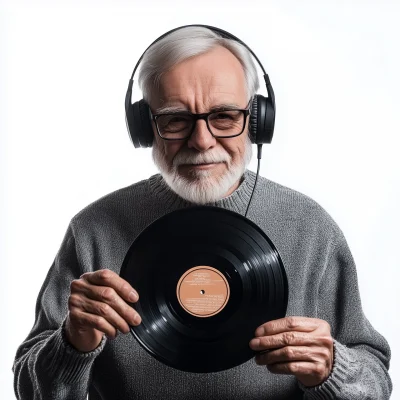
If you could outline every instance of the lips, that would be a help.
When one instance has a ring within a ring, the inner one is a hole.
[[[181,166],[189,168],[194,168],[203,169],[210,168],[218,164],[221,164],[221,162],[212,162],[214,163],[209,163],[191,164],[182,164]]]
[[[188,164],[186,165],[197,166],[211,165],[218,164],[216,163],[197,163],[195,164]]]

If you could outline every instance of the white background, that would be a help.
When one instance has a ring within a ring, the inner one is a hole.
[[[1,158],[0,344],[0,398],[14,399],[11,368],[16,350],[33,326],[35,303],[40,287],[60,245],[70,219],[87,204],[109,192],[147,177],[155,171],[149,150],[133,148],[126,132],[123,107],[125,92],[133,66],[147,45],[165,31],[183,24],[202,23],[214,25],[229,31],[245,41],[257,54],[270,75],[277,99],[277,120],[273,145],[264,146],[261,174],[306,194],[318,201],[333,217],[345,233],[357,264],[364,311],[376,329],[386,337],[392,348],[391,374],[395,387],[392,399],[400,399],[399,291],[399,162],[400,108],[399,3],[394,1],[200,1],[109,1],[13,1],[0,3],[0,100]],[[142,96],[137,88],[134,101]],[[264,87],[259,93],[266,95]]]

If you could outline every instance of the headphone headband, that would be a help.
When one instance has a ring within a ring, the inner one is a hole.
[[[146,49],[142,54],[135,66],[131,76],[131,80],[133,80],[136,71],[147,50],[151,47],[156,43],[161,40],[165,37],[174,32],[188,27],[201,27],[209,29],[215,32],[215,33],[219,33],[222,37],[235,40],[244,46],[252,55],[255,59],[262,70],[264,75],[268,76],[262,64],[258,58],[248,45],[238,38],[232,34],[222,29],[208,25],[196,24],[192,24],[188,25],[184,25],[173,29],[163,34],[153,41]]]

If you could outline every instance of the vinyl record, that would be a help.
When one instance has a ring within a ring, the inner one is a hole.
[[[257,225],[239,214],[217,207],[194,207],[175,211],[160,218],[146,228],[131,245],[123,263],[120,275],[138,291],[140,299],[133,306],[143,319],[139,326],[131,326],[131,333],[145,349],[158,360],[176,369],[191,372],[216,372],[237,366],[254,357],[255,353],[249,346],[249,341],[253,338],[256,328],[265,322],[285,316],[288,297],[287,279],[281,258],[270,239]]]

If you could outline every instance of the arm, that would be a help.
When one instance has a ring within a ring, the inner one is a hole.
[[[86,398],[90,381],[90,373],[94,360],[104,347],[106,338],[104,338],[98,347],[92,351],[84,353],[78,351],[67,342],[65,335],[63,325],[67,315],[71,280],[78,278],[83,273],[78,262],[75,246],[75,241],[71,226],[67,231],[60,249],[41,289],[37,300],[35,324],[27,338],[18,349],[13,367],[14,375],[14,388],[17,399],[55,399],[59,400],[68,399],[73,399],[77,400]]]
[[[301,385],[307,399],[365,399],[384,400],[389,399],[392,388],[391,382],[388,372],[390,357],[390,348],[386,341],[371,325],[363,313],[359,291],[355,264],[343,234],[340,231],[337,235],[320,282],[318,315],[317,317],[329,323],[334,341],[334,361],[332,370],[328,379],[320,385],[313,388],[307,388]]]
[[[390,349],[384,338],[375,331],[363,314],[359,295],[355,265],[343,235],[340,231],[330,245],[319,283],[317,318],[297,317],[289,317],[265,323],[256,330],[255,337],[250,343],[251,349],[262,352],[256,355],[256,364],[265,365],[273,373],[294,375],[305,394],[305,399],[374,400],[389,400],[392,387],[388,371],[390,355]]]

